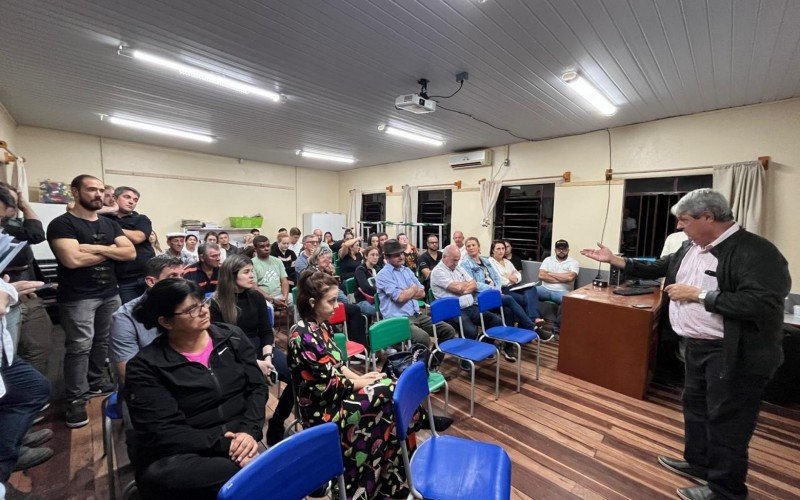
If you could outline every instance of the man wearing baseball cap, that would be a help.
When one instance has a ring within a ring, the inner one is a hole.
[[[560,305],[563,295],[573,290],[580,266],[576,260],[569,257],[569,244],[565,239],[560,239],[555,242],[555,254],[545,258],[540,267],[538,278],[542,281],[542,285],[537,287],[537,292],[540,300],[548,300]],[[560,328],[560,306],[559,312],[555,321],[553,333],[558,335]]]

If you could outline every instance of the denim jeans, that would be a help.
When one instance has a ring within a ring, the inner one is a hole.
[[[514,326],[515,322],[521,328],[530,330],[534,330],[534,323],[519,303],[510,295],[502,295],[502,302],[507,326]]]
[[[478,328],[480,325],[480,313],[477,305],[473,305],[466,308],[461,308],[461,315],[464,337],[470,339],[477,339],[478,335]],[[499,316],[489,312],[484,312],[484,319],[486,328],[491,328],[497,326],[502,326],[502,322]],[[458,332],[459,324],[457,317],[446,321],[449,324]]]
[[[109,334],[112,314],[121,306],[120,296],[115,295],[104,299],[89,299],[60,303],[59,308],[60,323],[65,332],[65,354],[64,363],[65,393],[68,402],[79,398],[88,392],[91,386],[99,385],[102,381],[105,363],[108,354]]]
[[[539,310],[539,299],[537,289],[537,287],[532,287],[519,291],[510,291],[508,287],[504,287],[501,292],[510,296],[521,305],[530,319],[534,320],[541,317]]]
[[[10,366],[4,356],[0,354],[2,364],[0,368],[7,392],[0,400],[0,482],[7,482],[14,466],[17,462],[22,439],[31,427],[34,417],[48,401],[51,388],[49,381],[29,364],[17,357]]]
[[[560,305],[562,303],[562,299],[565,294],[569,292],[565,291],[556,291],[550,290],[542,286],[537,286],[536,289],[538,296],[539,300],[548,300]]]

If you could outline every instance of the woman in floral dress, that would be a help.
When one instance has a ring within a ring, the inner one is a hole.
[[[342,355],[334,341],[333,331],[327,321],[337,305],[338,282],[331,276],[320,271],[304,273],[298,284],[298,297],[296,305],[301,319],[292,330],[289,345],[289,364],[297,394],[300,413],[306,427],[333,421],[339,425],[344,459],[347,498],[406,498],[409,493],[402,468],[402,459],[399,453],[400,445],[394,429],[392,400],[395,383],[380,372],[370,372],[359,376],[344,365]]]

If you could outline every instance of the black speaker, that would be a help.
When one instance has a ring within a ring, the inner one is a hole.
[[[619,286],[624,284],[625,280],[624,273],[624,269],[611,265],[609,273],[609,284],[612,286]]]

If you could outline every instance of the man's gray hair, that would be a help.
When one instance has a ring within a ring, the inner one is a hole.
[[[129,191],[133,192],[136,196],[140,198],[141,196],[138,190],[132,187],[126,186],[119,186],[121,187],[117,187],[114,191],[114,196],[117,197],[121,196],[124,192]]]
[[[308,234],[304,236],[302,241],[304,242],[302,243],[306,243],[309,239],[314,238],[317,236],[313,234]]]
[[[683,214],[687,214],[694,218],[698,218],[705,212],[710,212],[713,216],[715,221],[720,222],[733,221],[733,215],[728,202],[726,198],[719,192],[709,188],[702,188],[689,192],[676,203],[671,209],[671,213],[677,217]]]
[[[207,251],[211,249],[219,251],[220,249],[219,245],[215,243],[202,243],[198,248],[198,256],[201,257],[206,255]]]
[[[458,246],[452,243],[445,246],[445,247],[442,251],[444,255],[448,253],[458,253],[460,256],[460,250]]]

